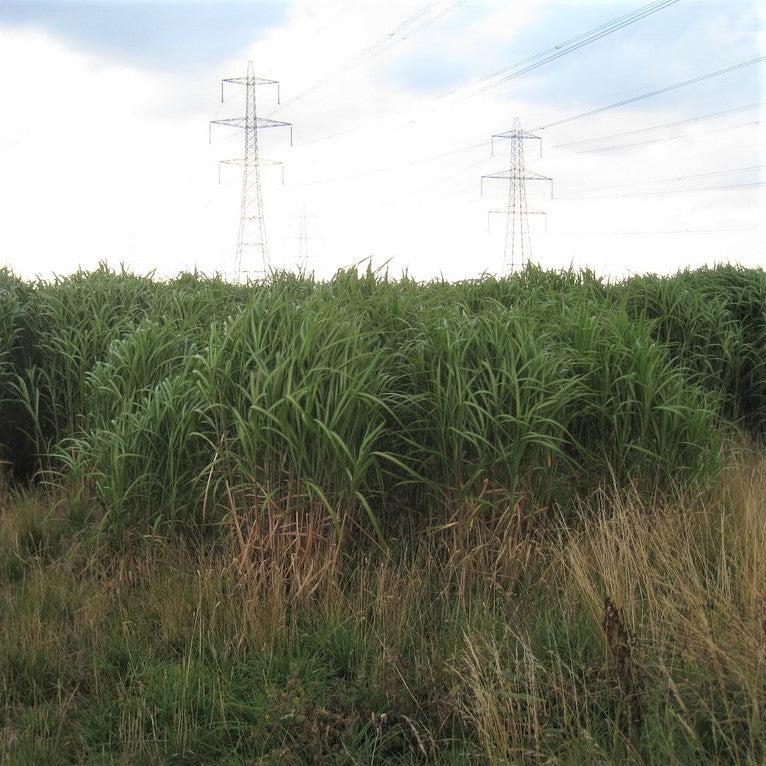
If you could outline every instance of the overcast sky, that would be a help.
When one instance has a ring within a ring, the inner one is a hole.
[[[296,0],[280,2],[133,2],[0,0],[0,260],[21,275],[64,273],[103,261],[167,275],[191,268],[232,273],[239,212],[239,169],[224,166],[219,184],[218,160],[241,156],[242,133],[220,127],[208,143],[208,120],[243,114],[243,91],[232,87],[220,103],[220,78],[244,75],[249,58],[260,76],[281,80],[282,108],[268,90],[259,91],[259,115],[295,123],[293,147],[287,130],[262,133],[263,157],[285,162],[285,184],[277,167],[263,167],[264,201],[273,266],[290,267],[298,260],[297,217],[304,209],[311,217],[310,266],[323,276],[366,258],[420,278],[463,278],[501,270],[504,232],[502,217],[487,214],[503,204],[503,185],[488,185],[480,197],[480,175],[505,169],[508,156],[490,156],[489,136],[512,127],[514,116],[542,137],[542,158],[535,142],[527,144],[527,167],[554,179],[553,187],[529,181],[529,205],[547,214],[531,218],[533,260],[547,267],[586,266],[611,277],[728,260],[764,266],[766,130],[766,68],[763,61],[628,105],[539,130],[551,123],[766,55],[766,3],[762,0],[683,0],[507,83],[483,77],[639,8],[644,3],[595,0]],[[381,39],[386,42],[361,61],[354,56]]]

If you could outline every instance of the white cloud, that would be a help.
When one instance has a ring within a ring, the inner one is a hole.
[[[212,147],[207,145],[207,121],[217,112],[218,77],[244,74],[245,61],[229,61],[207,79],[117,66],[102,56],[87,55],[41,32],[0,28],[0,68],[24,74],[0,80],[4,124],[0,132],[0,252],[9,265],[22,274],[65,272],[103,259],[165,274],[196,266],[206,271],[230,270],[239,210],[238,171],[225,168],[223,186],[217,186],[217,160],[241,154],[241,134],[221,128]],[[386,76],[388,61],[440,33],[439,25],[341,76],[301,100],[292,99],[423,5],[418,2],[360,3],[328,25],[335,12],[323,3],[299,0],[284,25],[268,30],[251,51],[258,74],[282,80],[284,108],[274,116],[296,123],[296,147],[289,149],[286,132],[264,133],[264,156],[286,160],[286,187],[279,186],[279,171],[265,167],[265,204],[274,264],[290,266],[296,260],[297,242],[290,240],[290,217],[304,208],[314,215],[324,239],[311,245],[323,254],[318,270],[324,274],[372,255],[420,278],[443,274],[451,279],[500,269],[503,221],[493,221],[493,234],[487,235],[487,210],[502,204],[502,198],[479,198],[479,175],[502,167],[505,160],[481,148],[425,162],[417,161],[490,139],[490,134],[510,127],[515,115],[535,121],[541,106],[512,99],[500,88],[472,100],[426,100]],[[703,193],[574,201],[539,199],[530,183],[530,204],[548,210],[548,234],[536,218],[532,223],[536,260],[547,266],[579,265],[614,274],[650,269],[659,271],[731,257],[755,264],[761,256],[758,232],[740,231],[612,237],[597,232],[734,228],[762,218],[762,196],[749,189]],[[621,109],[588,121],[586,130],[576,123],[545,136],[546,156],[538,161],[531,146],[528,164],[555,178],[557,188],[594,187],[757,164],[764,134],[760,128],[744,128],[617,152],[566,154],[551,147],[568,139],[623,131],[689,116],[671,105],[661,109]],[[538,4],[487,3],[455,42],[472,48],[512,34],[536,17]],[[544,105],[548,120],[572,113],[553,103]],[[242,102],[232,97],[219,116],[237,116]],[[750,112],[708,125],[731,124],[757,118]],[[705,123],[668,132],[700,133]],[[650,185],[614,191],[629,193],[660,188]],[[267,114],[271,95],[264,90],[260,103]],[[720,183],[742,180],[725,176]]]

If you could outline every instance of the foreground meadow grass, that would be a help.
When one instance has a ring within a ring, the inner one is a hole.
[[[407,530],[384,551],[347,544],[352,524],[337,530],[324,514],[278,508],[252,515],[233,508],[222,521],[217,540],[144,534],[109,541],[82,533],[82,521],[70,500],[38,492],[3,493],[0,534],[0,760],[11,763],[710,763],[763,764],[766,751],[766,458],[742,456],[705,495],[671,497],[648,504],[635,496],[604,494],[561,519],[521,505],[488,515],[479,503],[455,508],[438,526]]]

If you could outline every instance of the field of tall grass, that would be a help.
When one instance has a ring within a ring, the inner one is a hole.
[[[547,272],[533,267],[507,278],[425,283],[350,269],[325,282],[277,273],[265,284],[237,285],[191,273],[166,282],[106,269],[32,283],[0,270],[0,759],[14,763],[765,763],[766,759],[766,470],[761,447],[766,431],[766,275],[762,270],[723,266],[608,284],[586,272]]]

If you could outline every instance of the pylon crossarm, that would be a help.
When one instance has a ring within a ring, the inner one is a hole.
[[[243,166],[247,161],[243,158],[237,158],[235,159],[219,160],[220,164],[232,165],[236,165]],[[282,161],[269,160],[261,158],[259,158],[260,164],[265,165],[283,165]]]
[[[535,210],[533,209],[529,209],[524,212],[518,211],[515,212],[511,210],[510,215],[520,215],[527,214],[531,215],[535,214],[542,215],[547,215],[546,211]],[[488,215],[500,214],[505,216],[509,215],[509,211],[506,209],[499,209],[497,210],[492,210],[488,211]]]
[[[541,137],[528,131],[522,130],[511,130],[503,132],[497,134],[493,134],[492,138],[517,138],[541,140]]]
[[[281,182],[284,187],[285,181],[285,166],[283,161],[268,160],[259,158],[259,162],[261,165],[272,166],[279,166],[281,171]],[[238,159],[220,160],[219,163],[219,183],[221,183],[220,165],[234,165],[244,167],[248,162],[243,158]]]
[[[212,120],[211,124],[219,125],[241,129],[248,128],[247,117],[238,117],[236,118],[230,118],[226,119]],[[263,118],[255,118],[255,128],[260,129],[279,127],[292,127],[291,123]]]
[[[221,183],[221,165],[228,165],[244,167],[247,163],[246,158],[234,158],[236,159],[219,160],[218,182]],[[284,162],[280,161],[270,160],[259,158],[259,162],[261,165],[274,166],[279,166],[281,170],[281,182],[283,186],[285,182]]]
[[[257,77],[247,78],[249,77],[236,77],[234,78],[224,78],[221,82],[236,84],[246,85],[250,82],[255,85],[279,85],[278,81],[270,79]]]
[[[511,171],[502,171],[497,173],[484,175],[481,179],[512,180],[537,180],[552,181],[552,178],[540,174],[533,171],[526,170],[523,174],[514,173]]]
[[[551,197],[553,197],[553,179],[534,172],[525,170],[524,174],[513,173],[510,171],[503,171],[498,173],[485,175],[481,176],[480,181],[480,192],[483,197],[484,182],[488,180],[523,181],[530,180],[551,182]]]
[[[540,143],[540,157],[542,157],[542,137],[523,130],[512,130],[496,134],[491,135],[491,156],[495,156],[495,140],[498,139],[523,140],[538,140]]]
[[[520,216],[525,214],[532,215],[540,215],[547,216],[547,212],[534,209],[527,209],[524,214],[520,211],[508,210],[506,207],[505,209],[489,210],[487,218],[487,229],[489,233],[491,230],[491,220],[493,215],[502,215],[506,217],[511,216]],[[547,217],[546,219],[546,232],[547,230]]]

